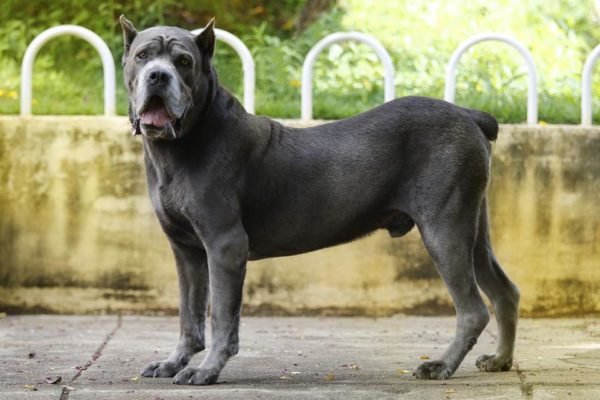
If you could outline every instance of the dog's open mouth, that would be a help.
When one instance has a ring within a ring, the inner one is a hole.
[[[142,124],[162,128],[166,127],[168,123],[174,124],[177,119],[170,115],[166,107],[162,98],[158,96],[152,96],[145,105],[142,111],[139,115],[140,121]]]
[[[144,104],[137,116],[132,123],[132,135],[144,134],[148,137],[154,139],[177,139],[182,127],[182,123],[181,118],[175,117],[169,110],[162,97],[155,95],[149,98]]]

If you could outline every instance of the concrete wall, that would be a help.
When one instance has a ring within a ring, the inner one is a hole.
[[[140,139],[131,137],[125,118],[86,117],[0,117],[0,311],[93,312],[176,312],[178,299],[174,264],[166,241],[154,217],[146,194]],[[493,240],[500,262],[522,290],[522,314],[537,316],[580,315],[600,312],[600,128],[586,129],[575,126],[501,126],[500,138],[494,146],[493,181],[490,190]],[[359,242],[305,255],[250,263],[245,290],[245,312],[276,314],[355,314],[382,315],[396,312],[431,314],[454,312],[446,291],[424,250],[416,230],[402,239],[392,239],[383,231]]]

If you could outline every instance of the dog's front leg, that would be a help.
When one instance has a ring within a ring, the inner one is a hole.
[[[179,282],[180,298],[179,312],[180,320],[180,337],[177,346],[167,359],[150,363],[143,370],[141,375],[147,377],[172,377],[185,368],[195,353],[202,351],[205,347],[205,325],[208,288],[208,273],[206,252],[201,248],[187,246],[171,240],[171,244],[176,262]]]
[[[203,385],[215,383],[221,371],[230,357],[238,353],[239,345],[239,340],[238,336],[242,294],[248,251],[248,240],[246,234],[241,225],[226,232],[205,240],[208,257],[208,262],[211,302],[211,345],[207,354],[198,368],[186,368],[177,374],[174,379],[175,384],[186,384]]]

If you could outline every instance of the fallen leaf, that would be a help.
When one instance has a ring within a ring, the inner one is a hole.
[[[288,376],[281,376],[280,379],[283,380],[291,380],[292,378]]]
[[[327,381],[332,382],[330,381],[335,381],[336,379],[334,374],[332,373],[327,373],[324,378]]]
[[[448,394],[456,393],[456,391],[454,389],[450,388],[446,390],[445,393]]]
[[[297,371],[291,371],[291,375],[298,375],[302,373],[303,372]]]
[[[32,391],[36,391],[38,390],[35,385],[30,385],[26,384],[25,386],[24,384],[24,388],[27,390]]]
[[[46,383],[51,384],[57,384],[61,382],[62,378],[61,376],[51,376],[49,377],[45,377],[44,380]]]
[[[412,371],[404,369],[397,369],[397,372],[400,374],[411,374],[412,372]]]
[[[7,317],[7,314],[4,312],[0,312],[0,319],[3,318]]]
[[[422,360],[429,360],[430,358],[429,356],[425,355],[421,355],[419,358]]]
[[[136,377],[131,378],[131,381],[136,382],[139,380],[139,376],[134,376]]]
[[[349,368],[353,370],[358,370],[360,369],[358,365],[355,363],[353,363],[349,365]]]

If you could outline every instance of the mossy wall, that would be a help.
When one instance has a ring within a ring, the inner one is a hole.
[[[178,296],[174,263],[166,240],[157,223],[147,197],[140,138],[131,138],[126,118],[86,117],[0,117],[0,311],[17,312],[37,311],[69,313],[129,312],[176,312]],[[522,314],[536,316],[580,315],[600,312],[600,129],[574,126],[538,126],[504,125],[494,147],[493,180],[489,191],[494,243],[500,262],[522,290]],[[454,312],[449,297],[415,231],[396,240],[382,231],[358,242],[300,256],[252,262],[249,266],[245,289],[245,313],[302,314],[382,315],[391,313],[434,314]]]

